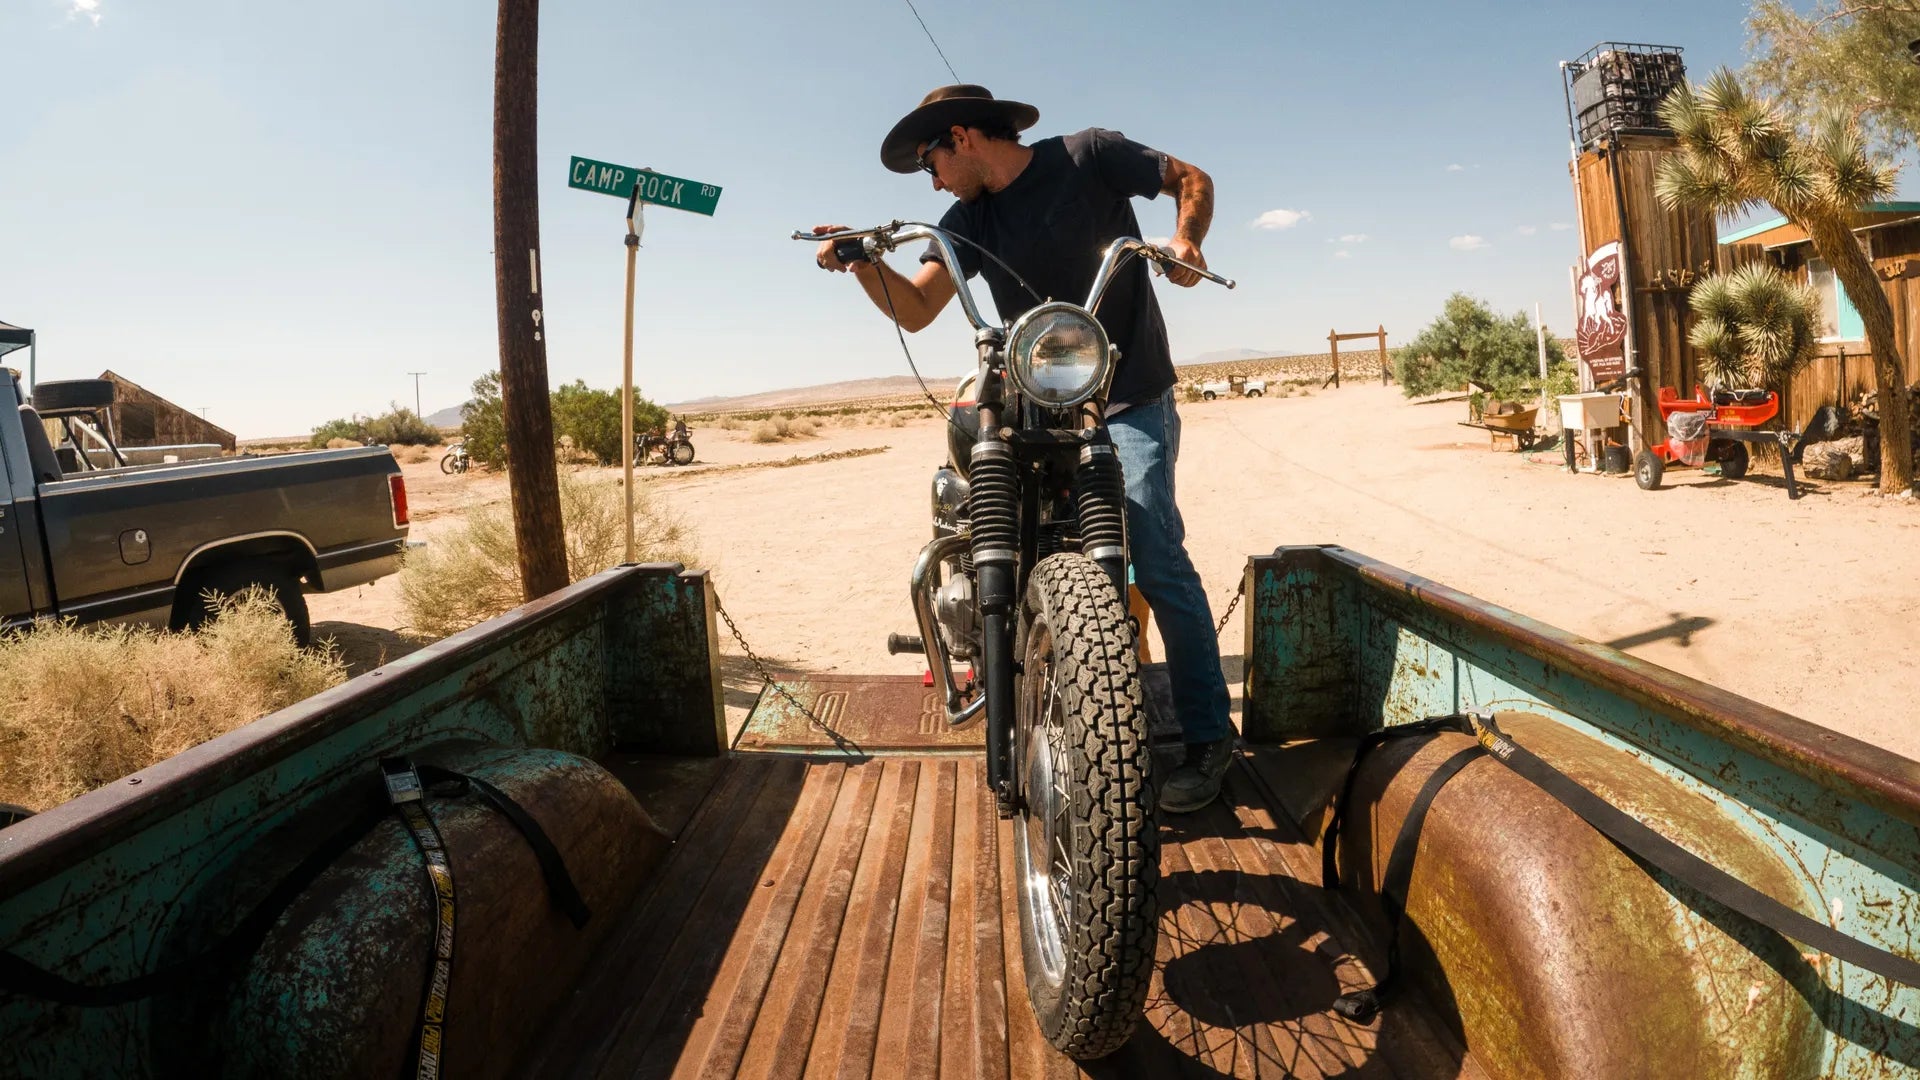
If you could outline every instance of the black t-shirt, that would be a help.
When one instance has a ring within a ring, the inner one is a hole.
[[[1163,183],[1166,156],[1110,130],[1095,128],[1034,143],[1029,164],[1006,188],[968,203],[957,202],[942,218],[940,226],[993,252],[1045,298],[1085,304],[1105,246],[1118,237],[1139,237],[1140,231],[1130,198],[1157,196]],[[1102,301],[1097,317],[1121,355],[1109,392],[1109,404],[1140,404],[1157,400],[1175,381],[1165,324],[1149,279],[1148,263],[1136,257],[1123,266]],[[1007,324],[1039,302],[1008,274],[967,244],[954,244],[967,279],[984,272],[1001,319]],[[940,261],[937,248],[930,246],[921,261]]]

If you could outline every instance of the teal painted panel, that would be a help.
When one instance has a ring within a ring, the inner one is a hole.
[[[1846,932],[1902,955],[1920,955],[1913,925],[1920,914],[1920,831],[1910,819],[1855,790],[1854,785],[1806,760],[1770,760],[1737,737],[1742,721],[1736,714],[1723,717],[1725,736],[1648,690],[1650,670],[1669,688],[1691,681],[1404,573],[1334,550],[1289,548],[1252,562],[1254,642],[1249,652],[1248,693],[1276,693],[1343,682],[1349,688],[1343,732],[1352,734],[1465,709],[1527,711],[1547,716],[1638,759],[1697,794],[1777,854],[1802,887],[1801,906]],[[1866,1078],[1920,1070],[1920,991],[1822,959],[1788,975],[1828,1029],[1827,1077]],[[1344,674],[1333,668],[1341,652],[1305,649],[1288,626],[1357,627]],[[1300,718],[1286,703],[1248,701],[1246,716]],[[1907,770],[1913,764],[1886,754],[1888,769]],[[1313,608],[1326,597],[1338,598],[1332,612]],[[1439,603],[1432,598],[1445,592],[1457,602]]]
[[[139,784],[113,784],[0,833],[0,948],[69,979],[93,985],[123,980],[200,954],[255,901],[228,894],[237,865],[263,856],[261,840],[360,785],[374,783],[377,758],[455,740],[560,750],[592,759],[612,746],[608,671],[655,664],[630,643],[676,632],[654,618],[662,609],[629,602],[642,594],[685,596],[689,587],[675,568],[628,568],[606,572],[136,774]],[[80,1010],[10,995],[0,1000],[0,1076],[155,1076],[155,1033],[171,1002]]]

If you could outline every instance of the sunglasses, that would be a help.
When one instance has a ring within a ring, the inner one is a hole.
[[[953,149],[951,138],[950,134],[943,134],[929,141],[923,151],[915,157],[915,163],[922,170],[930,174],[935,174],[935,167],[930,158],[933,151],[937,148]]]

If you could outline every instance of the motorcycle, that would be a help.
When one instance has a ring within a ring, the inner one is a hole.
[[[932,478],[933,537],[914,563],[909,584],[919,635],[890,635],[888,651],[924,653],[950,726],[986,721],[986,778],[1002,818],[1012,818],[1018,912],[1027,988],[1040,1027],[1052,1046],[1077,1059],[1100,1058],[1124,1045],[1143,1012],[1157,941],[1158,838],[1146,716],[1126,598],[1125,490],[1121,464],[1105,425],[1105,401],[1117,356],[1095,314],[1107,287],[1131,257],[1192,270],[1231,289],[1234,283],[1134,238],[1118,238],[1105,251],[1085,304],[1042,301],[1003,328],[983,319],[961,274],[951,235],[931,225],[898,221],[873,229],[793,233],[795,240],[831,241],[842,263],[876,259],[904,244],[931,240],[948,266],[962,310],[974,327],[979,370],[962,381],[948,410],[949,461]],[[955,681],[954,662],[971,665],[966,682]]]
[[[636,436],[636,460],[644,464],[685,465],[693,463],[696,455],[694,446],[684,429],[679,429],[671,436],[655,433],[646,433]]]
[[[443,473],[448,475],[463,474],[468,470],[470,463],[470,458],[463,441],[453,444],[449,450],[440,461],[440,468]]]

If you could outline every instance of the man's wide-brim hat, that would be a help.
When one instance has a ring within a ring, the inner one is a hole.
[[[973,84],[957,84],[936,89],[929,93],[916,108],[897,123],[882,142],[881,159],[886,168],[898,173],[911,173],[917,170],[917,150],[921,145],[955,126],[970,127],[986,121],[1003,122],[1017,132],[1033,126],[1039,118],[1038,109],[1024,103],[996,98],[984,87]]]

